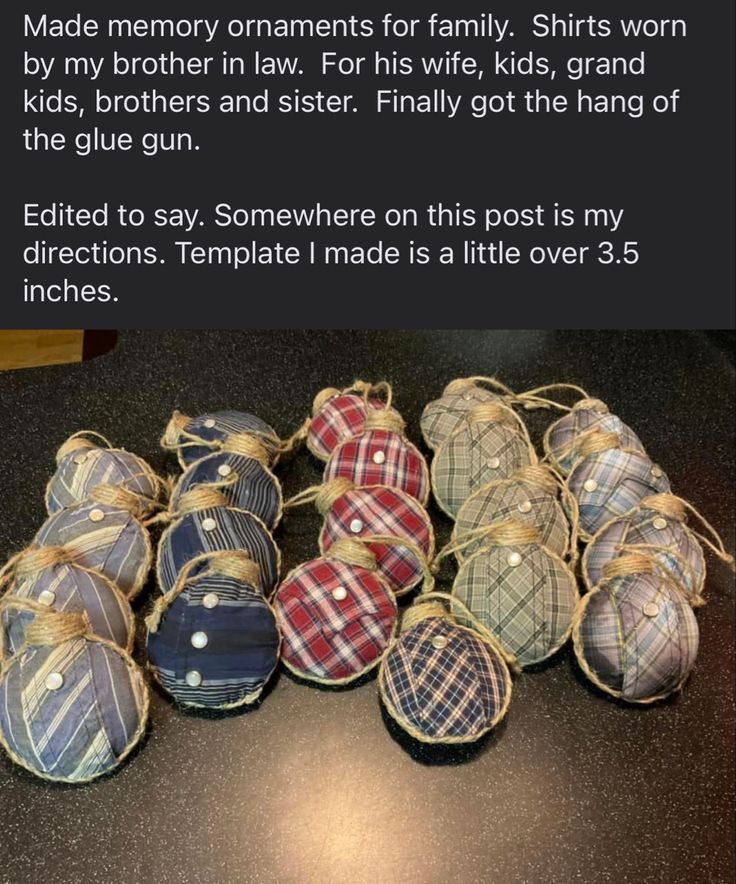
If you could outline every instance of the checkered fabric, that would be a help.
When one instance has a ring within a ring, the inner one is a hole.
[[[528,484],[517,479],[510,479],[491,483],[479,489],[466,500],[458,512],[452,540],[460,541],[470,532],[503,520],[514,519],[531,525],[537,529],[543,545],[561,557],[566,555],[570,544],[570,527],[564,511],[556,497],[537,485]],[[482,538],[456,553],[458,562],[462,562],[483,547],[484,542]]]
[[[645,456],[635,451],[627,451],[623,449],[605,449],[579,461],[567,479],[568,487],[579,503],[580,527],[582,534],[593,535],[610,519],[625,514],[636,506],[642,498],[652,494],[671,492],[668,477]],[[585,483],[590,483],[591,490],[586,490]]]
[[[564,639],[571,626],[573,614],[579,597],[575,579],[558,557],[549,554],[536,545],[485,548],[464,562],[456,577],[452,592],[497,638],[501,645],[517,657],[522,666],[534,665],[549,656]],[[513,552],[521,556],[521,562],[514,567],[508,561]]]
[[[382,535],[411,540],[421,548],[428,560],[432,558],[435,550],[431,524],[425,510],[411,497],[396,489],[380,486],[351,489],[336,500],[327,514],[320,535],[320,549],[324,551],[329,549],[337,539],[373,535]],[[401,593],[409,591],[421,581],[423,574],[421,566],[413,552],[406,547],[372,543],[368,545],[376,557],[379,572],[384,576],[394,592]]]
[[[429,492],[429,475],[425,460],[413,444],[398,434],[383,429],[374,429],[348,440],[334,450],[326,466],[323,482],[339,477],[349,478],[356,486],[384,485],[400,489],[426,505]],[[381,457],[383,462],[377,462]]]
[[[291,670],[306,677],[327,681],[343,681],[356,678],[379,661],[391,638],[397,617],[396,603],[389,589],[376,573],[337,560],[315,559],[298,567],[287,576],[275,594],[274,603],[283,634],[282,658]],[[342,587],[348,592],[344,599],[339,598]]]
[[[584,613],[580,631],[580,646],[575,648],[601,681],[626,700],[639,701],[669,693],[678,687],[693,667],[698,649],[698,628],[694,613],[684,597],[668,583],[655,575],[639,574],[609,580],[602,589],[591,596]]]
[[[586,431],[595,429],[605,432],[615,432],[621,440],[621,446],[645,453],[645,449],[636,434],[616,415],[600,412],[590,409],[577,409],[560,418],[552,427],[548,437],[545,441],[545,454],[549,456],[564,476],[571,470],[577,458],[574,443]]]
[[[684,523],[653,510],[639,506],[624,516],[611,521],[598,532],[586,549],[583,561],[583,572],[588,586],[593,587],[602,582],[604,565],[620,555],[625,545],[627,551],[639,551],[651,556],[660,566],[665,576],[670,576],[692,595],[698,594],[702,588],[705,577],[705,563],[702,546]]]
[[[52,514],[66,507],[74,506],[88,498],[91,491],[97,485],[121,486],[128,490],[155,501],[158,495],[157,482],[149,466],[139,457],[121,449],[81,448],[69,452],[61,460],[54,475],[48,484],[46,491],[46,504],[48,512]]]
[[[243,510],[222,506],[199,510],[186,514],[170,525],[161,537],[158,549],[157,569],[159,584],[163,593],[172,589],[182,568],[195,557],[207,552],[227,550],[245,550],[260,568],[264,593],[269,594],[277,582],[280,560],[279,551],[264,523],[254,515]],[[192,570],[192,577],[206,567],[206,562]]]
[[[180,703],[206,707],[220,707],[241,702],[248,696],[261,691],[278,662],[280,638],[274,613],[258,589],[232,577],[207,572],[187,581],[169,609],[164,614],[156,632],[150,632],[147,639],[149,659],[154,676]],[[196,632],[204,632],[208,640],[205,648],[199,649],[192,646],[191,637]],[[197,672],[201,678],[200,686],[190,686],[185,679],[190,672]]]
[[[100,572],[112,582],[127,596],[133,596],[141,589],[146,579],[151,562],[150,542],[145,528],[127,511],[103,504],[88,501],[78,505],[61,510],[48,518],[36,535],[35,542],[41,546],[54,546],[72,543],[76,552],[75,562],[83,567]]]
[[[71,782],[106,773],[116,766],[119,757],[133,737],[144,713],[145,684],[139,671],[129,669],[124,659],[111,646],[80,638],[56,645],[32,648],[12,660],[0,685],[0,729],[11,750],[33,771]],[[61,674],[63,681],[60,688],[51,691],[45,684],[51,673]]]
[[[133,629],[133,616],[130,606],[109,580],[100,573],[84,569],[72,564],[58,564],[39,571],[30,577],[18,580],[12,585],[6,599],[17,598],[21,603],[26,600],[48,605],[53,610],[68,613],[87,613],[92,633],[126,648]],[[24,642],[27,627],[35,618],[35,613],[21,608],[9,607],[4,609],[0,618],[0,624],[3,630],[3,647],[6,655],[12,655],[20,649]]]
[[[252,414],[227,410],[204,414],[190,420],[184,428],[186,432],[208,442],[225,440],[229,436],[241,433],[251,433],[263,441],[277,438],[274,429],[264,421]],[[192,443],[191,439],[181,438],[178,453],[179,461],[183,468],[212,453],[212,448],[206,445],[200,446]],[[213,422],[214,426],[207,426]]]
[[[438,449],[452,433],[458,429],[466,418],[470,410],[480,403],[499,400],[499,396],[488,390],[470,383],[465,389],[449,392],[445,391],[442,396],[426,405],[421,416],[420,425],[423,437],[428,447],[434,450]]]
[[[360,435],[364,431],[366,415],[366,406],[363,396],[352,393],[348,393],[335,396],[328,400],[310,422],[307,437],[307,445],[310,451],[321,460],[326,461],[338,445],[352,437]],[[370,398],[371,407],[381,410],[385,408],[385,403],[378,398]],[[398,414],[392,407],[390,412]]]
[[[197,485],[216,483],[230,506],[240,508],[258,515],[271,530],[276,524],[281,515],[282,496],[279,482],[273,474],[256,459],[230,453],[215,453],[196,461],[182,474],[172,494],[171,508],[175,510],[181,495]],[[224,469],[229,471],[223,476],[219,471]]]
[[[428,738],[467,737],[481,736],[493,723],[503,706],[510,687],[504,666],[488,645],[478,636],[458,627],[449,618],[429,617],[401,634],[384,659],[380,678],[385,699],[393,714],[399,721],[403,720]],[[432,642],[440,637],[447,640],[446,647],[436,648]]]
[[[520,433],[502,423],[494,421],[484,421],[467,425],[450,436],[435,455],[432,469],[434,494],[442,509],[454,517],[462,505],[473,492],[490,482],[509,477],[521,467],[531,464],[527,444]]]

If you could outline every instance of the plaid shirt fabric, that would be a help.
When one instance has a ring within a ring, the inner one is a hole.
[[[343,443],[334,450],[326,466],[323,482],[339,477],[349,478],[356,486],[384,485],[400,489],[415,498],[422,504],[426,504],[429,492],[429,477],[426,462],[414,445],[400,435],[386,430],[378,429],[368,431]],[[375,457],[383,458],[383,462],[377,463]]]
[[[501,398],[489,390],[471,383],[464,389],[451,392],[444,392],[441,397],[428,403],[423,410],[420,421],[420,426],[423,437],[428,447],[436,451],[454,431],[459,428],[472,408],[481,403],[497,400]]]
[[[127,596],[133,596],[142,588],[151,565],[151,548],[146,530],[128,511],[89,501],[78,505],[61,510],[47,519],[36,535],[35,542],[41,546],[54,546],[72,543],[77,554],[75,560],[78,565],[100,572],[112,582]]]
[[[86,613],[93,633],[126,649],[132,634],[134,620],[130,606],[104,575],[72,564],[59,564],[41,570],[27,578],[16,580],[5,598],[9,601],[16,597],[20,602],[27,600],[48,605],[51,610],[68,613]],[[3,630],[3,646],[5,654],[9,656],[19,651],[25,640],[26,629],[36,616],[34,612],[14,607],[5,607],[0,616],[0,624]]]
[[[490,482],[509,477],[521,467],[531,464],[526,442],[518,432],[501,423],[493,421],[484,421],[468,425],[450,436],[435,456],[432,469],[434,494],[441,507],[454,518],[462,505],[473,492]]]
[[[497,638],[501,645],[517,657],[522,667],[541,662],[556,649],[571,627],[573,614],[579,597],[575,579],[559,558],[551,555],[536,545],[485,548],[464,562],[457,575],[452,592]],[[521,555],[521,563],[513,567],[508,560],[512,552]]]
[[[133,737],[144,713],[144,699],[147,689],[140,671],[130,669],[121,655],[110,646],[89,639],[79,638],[56,645],[30,648],[12,660],[5,674],[0,692],[0,729],[11,750],[33,771],[71,782],[106,773],[116,766],[119,757]],[[59,673],[63,679],[61,687],[54,691],[46,687],[46,680],[51,673]]]
[[[593,535],[610,519],[625,514],[636,506],[641,499],[649,495],[667,492],[671,490],[668,478],[647,456],[635,451],[627,451],[623,449],[605,449],[579,461],[567,478],[568,488],[578,501],[579,507],[581,535]],[[585,488],[587,482],[590,490]]]
[[[283,635],[282,658],[291,670],[308,678],[339,681],[356,678],[379,661],[391,638],[397,618],[396,602],[389,589],[376,573],[335,560],[315,559],[294,569],[280,585],[273,600]],[[334,598],[334,593],[342,588],[348,592],[344,599]]]
[[[432,528],[427,514],[415,499],[396,489],[379,486],[352,489],[337,499],[326,516],[320,535],[320,549],[324,551],[329,549],[336,540],[343,538],[353,538],[368,535],[382,535],[409,539],[420,547],[429,561],[434,555],[434,542]],[[423,576],[423,571],[413,552],[406,547],[372,543],[368,546],[376,556],[378,568],[393,590],[398,593],[407,592],[418,584]]]
[[[604,565],[626,551],[641,551],[651,556],[659,565],[666,576],[670,576],[693,596],[701,591],[705,577],[705,563],[702,546],[684,523],[653,510],[639,506],[624,516],[611,521],[597,533],[586,549],[583,560],[583,574],[588,587],[596,586],[602,581]]]
[[[193,435],[206,442],[223,441],[229,436],[241,433],[248,433],[258,437],[261,441],[278,438],[273,428],[254,414],[227,410],[203,414],[190,420],[184,428],[187,433]],[[213,452],[211,446],[193,444],[191,439],[181,437],[178,453],[180,465],[184,468]]]
[[[453,535],[453,541],[462,541],[463,537],[474,530],[508,519],[514,519],[531,525],[537,529],[543,545],[562,558],[567,554],[570,544],[570,526],[564,511],[557,498],[539,486],[512,479],[491,483],[479,489],[467,499],[458,512]],[[455,554],[458,562],[462,562],[483,547],[485,541],[481,538]]]
[[[202,458],[187,468],[178,481],[172,494],[170,506],[175,511],[181,496],[196,485],[216,483],[230,506],[251,512],[263,520],[271,531],[277,523],[281,513],[282,499],[280,484],[271,471],[255,459],[231,453],[215,453]],[[231,470],[226,476],[222,476],[219,471],[223,466]]]
[[[140,457],[121,449],[81,448],[69,452],[61,460],[46,489],[46,501],[47,511],[52,514],[66,507],[74,506],[88,498],[91,491],[97,485],[122,486],[126,489],[155,501],[158,496],[158,486],[150,468]]]
[[[591,596],[584,613],[576,650],[601,680],[625,700],[638,701],[669,693],[677,688],[693,667],[698,647],[698,628],[694,613],[684,597],[667,582],[654,575],[638,574],[607,581],[603,588]]]
[[[502,708],[510,687],[504,666],[488,645],[478,636],[457,626],[448,618],[432,617],[425,619],[399,636],[382,663],[380,681],[386,703],[395,719],[404,721],[427,737],[440,741],[444,738],[481,736],[492,724]],[[447,639],[447,646],[437,649],[432,642],[440,637]]]
[[[348,393],[335,396],[328,400],[310,422],[307,437],[307,447],[320,460],[327,461],[336,447],[346,440],[363,433],[367,411],[363,396],[352,393]],[[381,410],[385,408],[384,402],[377,398],[370,398],[371,407]],[[398,413],[392,408],[392,413]]]
[[[180,703],[201,707],[221,707],[237,703],[261,691],[278,663],[280,637],[274,613],[259,590],[235,578],[211,572],[206,572],[187,581],[162,618],[156,632],[149,632],[147,642],[149,658],[154,675],[164,688]],[[194,648],[190,637],[196,632],[204,632],[208,640],[204,649]],[[195,671],[201,676],[201,685],[194,687],[187,683],[187,673]],[[211,600],[214,595],[218,599],[214,607],[202,604],[204,599]]]
[[[614,432],[620,437],[622,448],[629,448],[645,454],[645,449],[636,434],[618,416],[608,413],[604,413],[589,409],[578,409],[567,414],[552,425],[549,436],[545,438],[545,453],[564,475],[571,470],[577,458],[575,443],[583,433],[589,430],[597,429],[603,432]]]

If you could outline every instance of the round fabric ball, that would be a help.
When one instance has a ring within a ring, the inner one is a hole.
[[[515,546],[496,546],[483,549],[466,560],[460,568],[451,592],[495,635],[501,646],[517,657],[520,666],[537,664],[554,654],[568,639],[579,595],[574,574],[561,559],[535,544]]]
[[[170,525],[162,535],[158,548],[157,569],[158,582],[163,593],[172,589],[183,566],[203,553],[224,550],[245,550],[259,567],[265,593],[269,593],[277,583],[280,564],[280,553],[265,524],[256,515],[237,508],[218,506],[194,511],[183,515]],[[204,564],[199,568],[193,569],[192,577],[204,568]]]
[[[637,451],[619,448],[601,450],[578,462],[567,478],[568,488],[578,501],[581,538],[587,540],[612,518],[623,515],[635,507],[645,496],[670,492],[670,484],[666,475],[646,456]]]
[[[159,497],[160,481],[146,462],[136,455],[121,449],[91,448],[85,443],[77,449],[68,451],[61,459],[53,476],[47,485],[45,500],[48,513],[52,514],[64,508],[74,506],[88,498],[93,488],[99,485],[120,486],[154,502]]]
[[[698,597],[702,594],[706,573],[706,564],[700,543],[683,521],[647,507],[642,503],[624,516],[611,520],[598,531],[586,548],[583,558],[583,576],[587,587],[591,589],[603,580],[603,567],[625,551],[642,551],[652,558],[660,567],[663,574],[672,578],[692,597]]]
[[[429,474],[425,460],[413,444],[398,434],[384,429],[374,429],[366,432],[339,445],[333,452],[326,466],[323,481],[327,482],[338,477],[348,478],[357,486],[383,485],[400,489],[426,505],[429,493]]]
[[[581,599],[573,635],[575,651],[582,668],[598,687],[628,702],[645,703],[665,697],[681,687],[694,665],[698,647],[698,628],[694,613],[685,598],[670,582],[658,575],[636,574],[610,580]]]
[[[268,447],[268,440],[274,441],[278,438],[273,428],[255,415],[237,411],[227,410],[203,414],[189,420],[183,428],[186,434],[179,437],[177,456],[182,469],[212,453],[212,445],[199,445],[188,436],[193,436],[206,442],[222,442],[230,436],[243,433],[254,435]]]
[[[428,447],[434,450],[438,449],[463,423],[471,409],[481,403],[500,400],[501,396],[470,381],[465,385],[461,386],[454,382],[446,387],[441,397],[428,403],[423,410],[420,421],[421,432]]]
[[[88,638],[77,638],[55,645],[29,648],[9,662],[0,681],[0,740],[14,761],[42,778],[61,782],[83,783],[109,772],[118,766],[142,737],[148,713],[148,693],[142,674],[128,654],[110,643]]]
[[[549,427],[544,437],[544,451],[550,462],[558,471],[565,475],[571,470],[577,458],[576,443],[583,434],[593,430],[616,433],[620,437],[622,447],[645,453],[643,445],[633,430],[614,414],[608,413],[607,407],[602,403],[592,399],[590,407],[576,407]]]
[[[73,564],[58,564],[37,571],[31,576],[16,579],[5,599],[9,605],[1,612],[0,623],[3,631],[2,648],[4,655],[10,656],[18,652],[24,644],[27,626],[36,618],[36,612],[23,607],[23,602],[29,602],[67,613],[86,613],[92,633],[130,651],[132,647],[134,630],[134,618],[129,604],[119,589],[101,573],[88,570]],[[18,607],[12,605],[12,599],[18,599]]]
[[[506,664],[477,634],[444,617],[428,617],[400,634],[387,653],[380,669],[379,686],[383,701],[391,717],[414,738],[430,743],[461,743],[475,741],[493,728],[506,712],[511,696],[511,678]]]
[[[315,413],[310,423],[307,434],[307,446],[311,453],[321,460],[326,461],[338,445],[353,437],[364,433],[367,409],[364,397],[355,393],[340,393],[328,399]],[[385,410],[385,402],[375,397],[370,399],[370,408]],[[390,412],[398,416],[396,409],[390,408]]]
[[[283,635],[282,660],[289,670],[303,678],[325,684],[344,684],[355,680],[378,664],[393,634],[397,617],[396,603],[392,592],[378,573],[334,559],[319,558],[303,564],[289,573],[278,589],[273,600]]]
[[[527,442],[515,428],[503,422],[494,420],[480,420],[465,423],[447,439],[437,452],[432,463],[432,485],[438,505],[450,518],[455,518],[461,507],[474,491],[493,481],[508,478],[520,468],[537,461]]]
[[[182,495],[197,485],[215,484],[230,506],[251,512],[261,518],[271,531],[279,522],[282,512],[282,495],[280,484],[271,471],[254,458],[223,452],[208,455],[192,464],[180,477],[172,494],[170,506],[175,511]]]
[[[93,501],[86,502],[61,510],[45,521],[34,540],[40,546],[61,546],[68,545],[74,549],[75,563],[91,570],[99,571],[113,583],[130,599],[137,595],[145,583],[152,561],[152,547],[148,532],[129,511]]]
[[[538,531],[541,544],[560,557],[565,557],[570,550],[570,524],[557,497],[538,485],[529,483],[512,477],[487,484],[470,495],[458,511],[452,537],[453,543],[460,542],[472,531],[508,519],[514,519],[532,526]],[[482,537],[455,553],[458,563],[462,562],[483,547],[484,541]]]
[[[396,489],[383,486],[370,486],[350,489],[334,501],[326,515],[319,538],[320,552],[326,552],[338,539],[375,535],[389,536],[410,540],[421,549],[427,562],[434,556],[434,535],[431,522],[426,512],[414,498]],[[400,595],[410,591],[423,579],[424,571],[414,552],[408,547],[369,542],[368,547],[376,555],[377,567],[395,593]]]
[[[280,638],[275,615],[260,591],[242,580],[223,574],[207,572],[185,581],[171,605],[164,613],[155,632],[149,631],[147,643],[150,666],[154,677],[176,700],[185,705],[221,709],[252,703],[259,697],[278,663]],[[203,633],[207,641],[203,648],[195,647],[191,640],[195,633]]]

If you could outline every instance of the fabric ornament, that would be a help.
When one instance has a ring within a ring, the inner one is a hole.
[[[62,444],[56,455],[57,469],[47,485],[45,497],[47,512],[52,514],[64,508],[75,506],[88,498],[93,488],[99,485],[119,486],[139,496],[144,514],[156,508],[159,500],[163,495],[164,483],[143,459],[123,449],[115,449],[107,439],[99,434],[85,430],[73,435]],[[95,438],[104,444],[102,448]]]
[[[344,685],[356,680],[377,666],[393,634],[397,619],[397,607],[393,593],[377,569],[375,557],[363,542],[346,539],[337,541],[327,553],[292,570],[277,589],[273,601],[283,635],[282,660],[289,671],[306,680],[329,685]]]
[[[25,645],[0,668],[0,741],[14,762],[46,780],[71,783],[85,783],[111,771],[121,763],[143,736],[148,715],[149,696],[142,674],[130,655],[116,645],[91,634],[87,617],[81,614],[48,611],[38,614],[26,630]]]
[[[575,618],[573,637],[575,653],[585,675],[600,689],[627,702],[644,704],[653,702],[680,690],[694,666],[698,647],[698,626],[692,608],[675,583],[657,571],[657,566],[650,558],[640,553],[630,553],[606,563],[602,582],[581,599]]]
[[[203,554],[185,565],[172,589],[157,599],[152,612],[146,620],[148,631],[147,644],[150,668],[154,677],[168,693],[184,705],[214,709],[231,709],[251,704],[258,699],[278,663],[281,639],[274,612],[263,595],[258,565],[243,551],[217,551]]]
[[[439,398],[428,403],[423,410],[420,420],[420,427],[425,442],[430,449],[437,450],[466,420],[469,413],[475,406],[485,402],[512,401],[515,395],[509,388],[492,378],[474,376],[467,378],[458,378],[448,384]],[[492,389],[487,389],[479,384],[487,384]]]
[[[410,736],[424,743],[455,744],[474,742],[494,728],[507,712],[511,699],[512,685],[509,667],[514,665],[513,659],[483,627],[476,623],[476,631],[460,624],[442,603],[459,608],[471,623],[474,617],[455,600],[443,593],[430,592],[421,594],[404,615],[398,637],[393,640],[382,661],[378,678],[380,696],[389,715]]]
[[[176,452],[177,458],[182,469],[213,452],[222,450],[224,443],[232,436],[251,437],[266,447],[270,457],[270,465],[274,464],[278,458],[281,442],[273,428],[259,418],[251,414],[230,410],[203,414],[193,419],[178,411],[174,411],[160,443],[164,449]]]
[[[539,533],[530,525],[513,519],[483,528],[483,545],[480,551],[472,555],[463,562],[454,581],[452,592],[518,661],[523,668],[542,662],[559,650],[569,637],[574,613],[579,597],[575,575],[562,558],[541,545]],[[440,553],[439,559],[456,550],[452,544]],[[479,532],[456,546],[478,539]]]

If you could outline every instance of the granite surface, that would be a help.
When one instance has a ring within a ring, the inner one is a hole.
[[[733,882],[734,876],[734,587],[733,574],[709,555],[708,605],[698,612],[702,646],[696,668],[682,695],[648,708],[625,707],[587,685],[567,648],[540,670],[518,677],[508,719],[476,749],[431,749],[412,744],[382,715],[373,678],[350,690],[323,690],[299,684],[282,672],[257,709],[239,714],[206,715],[180,711],[154,689],[150,731],[142,748],[115,774],[82,788],[46,784],[0,757],[0,882],[158,882],[351,882],[484,882],[550,884],[576,882]],[[391,380],[411,438],[421,446],[418,421],[422,406],[456,376],[493,373],[517,390],[554,380],[580,383],[630,423],[681,494],[698,506],[734,549],[734,372],[728,339],[710,340],[700,333],[527,332],[213,333],[177,332],[123,332],[113,352],[83,364],[0,373],[3,455],[0,464],[0,554],[6,556],[27,544],[44,518],[43,493],[58,445],[77,428],[93,428],[146,458],[161,472],[177,469],[158,447],[158,439],[174,406],[190,414],[228,407],[256,412],[285,436],[298,427],[318,389],[362,378]],[[288,569],[317,553],[318,516],[307,506],[286,517],[276,536]],[[320,479],[319,463],[305,450],[278,468],[287,496]],[[449,536],[450,521],[431,506],[440,543]],[[549,414],[529,414],[533,438],[539,441]],[[153,585],[135,602],[139,619],[150,603]]]

